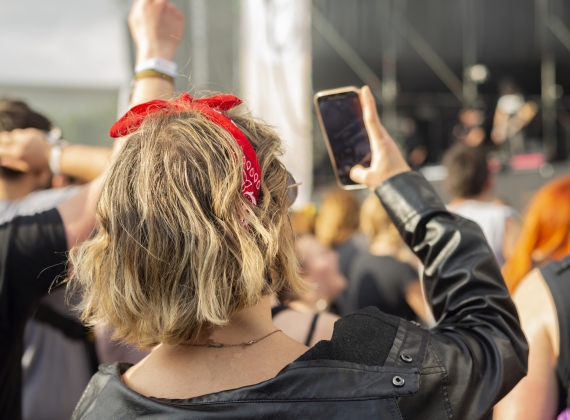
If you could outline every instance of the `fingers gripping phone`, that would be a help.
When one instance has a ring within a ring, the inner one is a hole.
[[[317,113],[337,181],[341,188],[348,189],[364,188],[365,186],[356,183],[350,179],[350,169],[359,164],[365,167],[370,167],[371,155],[370,141],[365,126],[357,87],[346,87],[332,90],[320,91],[315,95],[314,100]]]

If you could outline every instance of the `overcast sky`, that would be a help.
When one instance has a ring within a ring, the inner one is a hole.
[[[20,84],[29,85],[49,85],[103,87],[117,87],[129,79],[126,41],[124,25],[126,0],[0,0],[0,85]]]

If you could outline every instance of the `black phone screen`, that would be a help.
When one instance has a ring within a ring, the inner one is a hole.
[[[343,185],[356,185],[349,177],[350,170],[359,163],[365,167],[370,167],[371,155],[370,143],[364,122],[362,110],[357,92],[346,92],[317,98],[321,115],[337,170],[340,181]]]

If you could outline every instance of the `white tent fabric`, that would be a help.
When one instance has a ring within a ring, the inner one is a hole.
[[[312,185],[312,166],[311,51],[310,0],[244,0],[242,4],[241,21],[241,94],[254,115],[273,125],[284,141],[286,147],[283,162],[298,182],[302,182],[295,207],[301,207],[310,201]]]

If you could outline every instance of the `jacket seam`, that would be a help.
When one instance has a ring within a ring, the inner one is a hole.
[[[429,347],[433,353],[435,358],[439,364],[442,369],[443,379],[442,388],[442,392],[444,400],[444,406],[450,419],[453,418],[453,414],[451,405],[448,392],[448,386],[449,386],[447,370],[440,360],[435,350],[430,342],[427,343]]]
[[[404,396],[412,396],[416,393],[411,391],[405,394],[394,396],[395,395],[379,396],[356,397],[336,398],[295,398],[287,399],[289,398],[279,399],[248,399],[226,400],[202,402],[186,404],[177,404],[164,401],[158,398],[150,398],[155,402],[166,405],[179,408],[200,406],[205,405],[227,404],[234,403],[274,403],[297,402],[326,401],[356,401],[379,400],[386,400],[395,399]]]
[[[401,419],[403,419],[403,417],[401,413],[401,411],[399,407],[398,401],[396,399],[395,403],[396,409],[399,416],[398,418]],[[415,394],[414,392],[413,396]]]
[[[365,372],[382,374],[383,373],[402,373],[403,371],[407,371],[404,373],[413,375],[417,374],[421,374],[421,370],[417,368],[412,368],[409,370],[404,368],[392,366],[366,365],[371,367],[378,368],[385,368],[381,371],[377,371],[372,369],[356,368],[349,367],[327,366],[312,366],[301,366],[288,368],[287,372],[294,370],[302,369],[315,368],[315,367],[322,368],[338,370],[341,369],[341,370],[360,371]],[[414,369],[416,370],[416,372],[410,371]]]
[[[441,369],[436,371],[430,372],[424,372],[419,376],[423,376],[438,375],[444,374],[446,373],[445,370]]]

